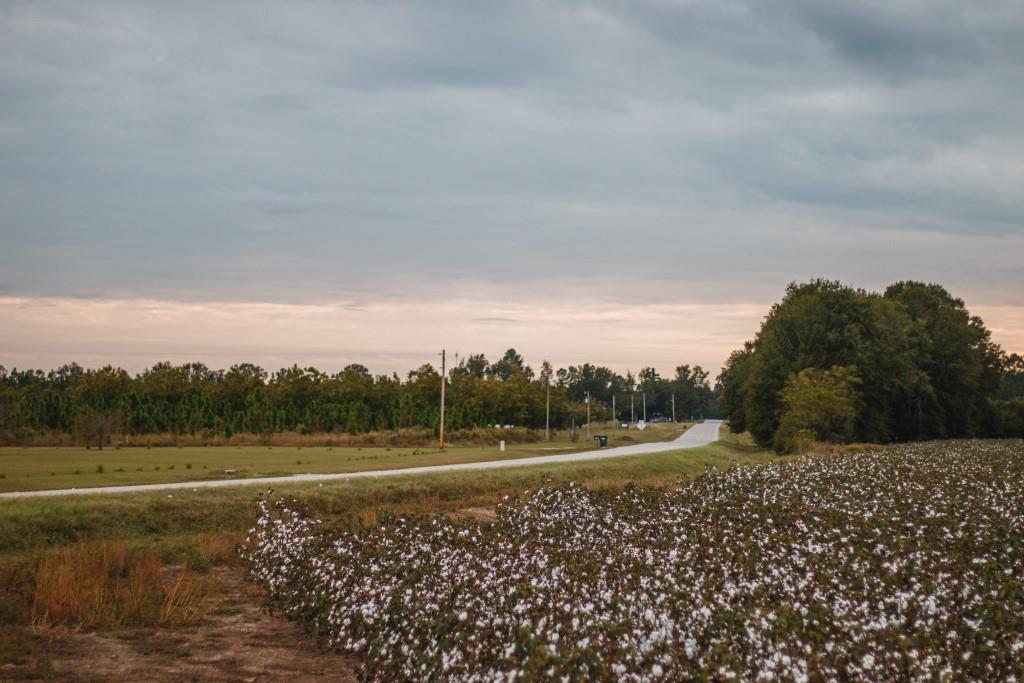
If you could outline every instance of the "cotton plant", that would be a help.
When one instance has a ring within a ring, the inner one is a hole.
[[[436,517],[398,518],[356,529],[333,529],[284,503],[264,504],[244,550],[255,579],[265,584],[274,603],[338,649],[363,654],[363,678],[374,681],[663,680],[1019,680],[1024,672],[1024,446],[1020,441],[932,443],[711,472],[669,491],[638,487],[594,492],[574,484],[528,492],[499,504],[492,524]]]

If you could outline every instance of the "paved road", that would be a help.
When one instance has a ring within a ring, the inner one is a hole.
[[[697,447],[717,441],[721,421],[708,420],[692,427],[673,441],[647,443],[574,453],[534,456],[524,458],[382,470],[324,474],[300,474],[285,476],[137,485],[109,486],[74,489],[60,489],[37,491],[0,493],[0,499],[92,494],[124,493],[250,485],[257,485],[342,480],[349,479],[435,473],[449,471],[481,470],[601,459],[646,454]]]

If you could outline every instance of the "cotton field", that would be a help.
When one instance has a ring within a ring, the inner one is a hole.
[[[281,503],[266,505],[244,548],[255,578],[267,587],[274,603],[339,649],[362,653],[367,680],[511,681],[516,680],[861,680],[959,680],[1014,681],[1024,678],[1024,442],[930,443],[709,473],[671,491],[634,488],[597,493],[572,485],[528,493],[499,505],[496,522],[483,524],[440,517],[392,520],[359,530],[332,528]]]

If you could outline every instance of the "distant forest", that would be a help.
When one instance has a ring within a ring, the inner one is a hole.
[[[80,434],[86,442],[115,433],[229,436],[238,433],[269,434],[282,432],[355,434],[409,428],[438,429],[441,380],[439,371],[428,363],[400,378],[397,374],[373,376],[363,365],[350,365],[336,374],[295,366],[271,373],[253,364],[238,364],[227,370],[213,370],[200,363],[180,365],[161,363],[135,376],[115,366],[86,370],[74,363],[49,372],[0,368],[0,441],[16,444],[44,434]],[[679,365],[673,378],[663,378],[652,368],[623,376],[607,368],[586,364],[555,370],[545,361],[536,373],[513,348],[492,364],[482,353],[462,358],[450,369],[446,395],[446,425],[451,431],[497,424],[537,429],[545,426],[547,386],[550,382],[551,428],[558,429],[586,421],[588,392],[593,421],[609,420],[614,395],[618,419],[630,420],[630,397],[639,420],[645,400],[647,417],[672,416],[673,397],[678,418],[717,416],[717,402],[706,371],[699,366]]]
[[[805,284],[790,284],[783,300],[772,307],[755,338],[731,355],[719,378],[722,409],[734,431],[749,431],[759,444],[784,452],[802,449],[800,444],[816,442],[884,442],[965,437],[1024,437],[1024,357],[1006,353],[994,342],[980,317],[971,316],[964,303],[937,284],[898,282],[879,294],[820,279]]]

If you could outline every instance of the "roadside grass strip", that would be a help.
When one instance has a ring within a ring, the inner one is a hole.
[[[671,491],[630,486],[616,491],[590,491],[573,483],[527,493],[500,504],[494,522],[482,523],[439,516],[385,519],[374,525],[344,528],[306,517],[290,503],[266,504],[243,549],[255,579],[267,587],[273,603],[338,649],[362,654],[364,679],[475,681],[554,680],[810,680],[859,681],[1024,680],[1024,441],[918,444],[710,472]]]

